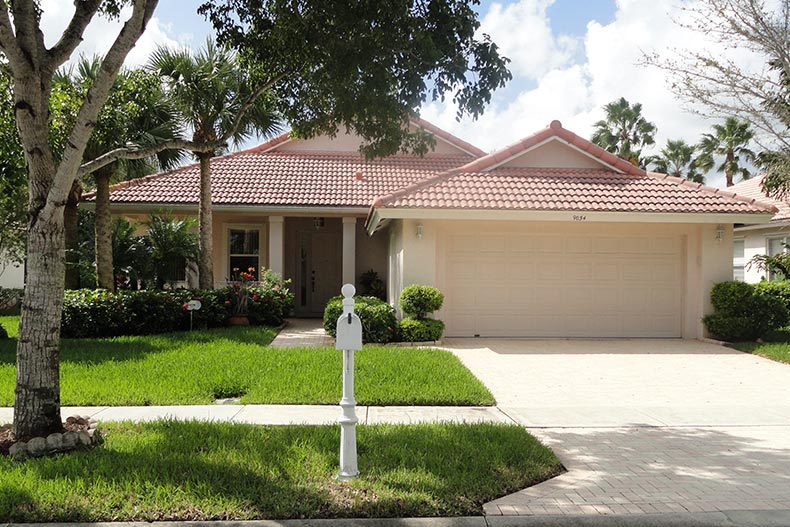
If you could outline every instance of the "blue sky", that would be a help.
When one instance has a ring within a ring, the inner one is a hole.
[[[514,0],[507,2],[486,0],[478,7],[482,31],[489,34],[511,60],[512,83],[498,92],[480,120],[457,120],[451,103],[430,102],[421,109],[422,116],[440,127],[490,151],[511,143],[544,127],[553,119],[559,119],[565,127],[588,138],[595,122],[603,117],[602,105],[621,97],[643,104],[643,115],[658,125],[656,153],[667,140],[681,138],[695,144],[702,133],[708,131],[713,121],[692,113],[673,96],[662,71],[640,65],[644,53],[656,52],[663,56],[672,56],[680,45],[692,49],[711,49],[715,52],[726,52],[723,46],[710,45],[677,24],[685,16],[677,5],[697,0]],[[128,58],[127,64],[133,67],[143,63],[158,44],[200,46],[212,31],[211,25],[195,12],[201,0],[161,0],[146,33]],[[73,4],[64,0],[41,0],[43,12],[42,25],[48,44],[55,41],[73,12]],[[90,54],[107,50],[120,25],[104,22],[91,24],[81,51]],[[722,178],[712,173],[707,181],[718,186]]]

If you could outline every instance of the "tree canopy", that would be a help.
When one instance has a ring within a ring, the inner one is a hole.
[[[646,120],[642,114],[642,106],[639,102],[632,105],[623,97],[604,105],[606,118],[595,123],[595,129],[591,138],[593,143],[618,156],[629,161],[636,166],[643,168],[648,160],[643,154],[643,148],[655,144],[654,138],[657,128],[653,123]]]

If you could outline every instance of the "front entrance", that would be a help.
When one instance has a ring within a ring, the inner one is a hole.
[[[342,268],[341,257],[342,243],[340,233],[323,230],[297,231],[296,272],[294,278],[296,298],[296,314],[300,316],[322,316],[326,305],[330,298],[339,294],[342,278]]]

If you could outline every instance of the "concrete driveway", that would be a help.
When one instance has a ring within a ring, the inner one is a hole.
[[[493,393],[501,410],[514,421],[525,426],[553,448],[568,469],[567,474],[486,505],[488,515],[561,515],[680,513],[718,513],[736,511],[790,511],[790,366],[704,342],[675,340],[548,340],[446,339],[445,344]]]

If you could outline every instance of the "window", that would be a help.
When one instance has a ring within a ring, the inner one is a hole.
[[[229,269],[230,279],[235,279],[240,271],[246,271],[250,268],[254,268],[253,274],[257,280],[260,267],[259,251],[260,241],[260,230],[257,228],[246,229],[242,228],[231,228],[229,231]]]
[[[767,252],[768,256],[775,256],[775,255],[788,252],[786,244],[790,243],[790,237],[776,237],[767,239]],[[768,280],[776,280],[780,278],[776,273],[769,271],[768,276]]]
[[[735,239],[733,246],[733,279],[739,281],[744,281],[744,268],[745,264],[744,257],[744,239]]]

